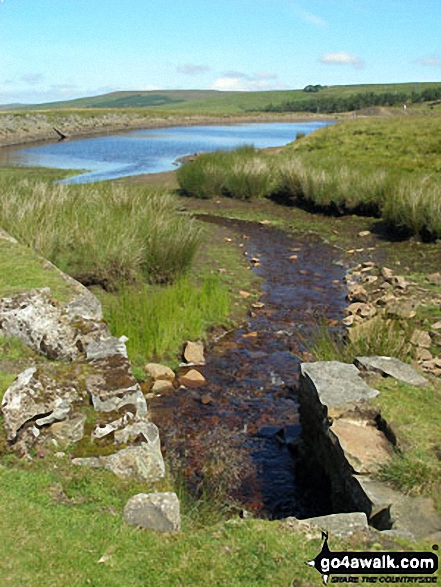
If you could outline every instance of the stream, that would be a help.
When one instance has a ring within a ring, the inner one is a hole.
[[[198,390],[180,389],[171,394],[157,397],[150,401],[152,419],[160,428],[165,455],[173,467],[178,465],[190,486],[200,490],[205,487],[220,491],[225,490],[236,499],[244,509],[262,517],[273,519],[291,516],[302,518],[330,513],[328,489],[325,478],[303,478],[301,457],[301,426],[299,420],[297,387],[302,353],[309,351],[306,343],[319,322],[338,323],[343,314],[345,291],[343,280],[345,270],[341,263],[338,250],[315,237],[294,237],[274,228],[265,225],[216,217],[204,217],[205,221],[221,224],[234,232],[235,243],[242,243],[253,270],[263,278],[261,307],[251,308],[248,324],[229,333],[213,344],[206,352],[206,365],[200,368],[208,383]]]

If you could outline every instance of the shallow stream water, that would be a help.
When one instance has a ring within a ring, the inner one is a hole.
[[[169,456],[179,454],[186,464],[184,474],[192,485],[198,486],[208,465],[210,475],[225,475],[232,493],[236,493],[244,508],[263,516],[278,518],[292,515],[301,518],[327,513],[326,487],[302,480],[298,448],[301,443],[297,391],[301,353],[307,351],[305,343],[320,320],[337,321],[342,317],[345,293],[343,278],[345,271],[340,261],[338,250],[315,238],[295,238],[269,226],[218,218],[207,218],[208,221],[226,225],[236,233],[235,241],[242,242],[249,259],[260,259],[253,269],[263,278],[262,309],[253,309],[247,324],[222,338],[208,351],[206,365],[200,369],[208,383],[199,390],[179,390],[150,401],[152,418],[160,428],[165,450]]]

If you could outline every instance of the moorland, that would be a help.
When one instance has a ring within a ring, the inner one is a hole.
[[[340,251],[348,270],[368,261],[404,277],[422,301],[413,317],[381,322],[353,341],[336,334],[321,322],[310,345],[311,358],[352,360],[359,354],[394,354],[420,368],[409,343],[415,329],[433,333],[433,325],[441,320],[441,283],[429,277],[439,273],[441,264],[441,107],[438,98],[412,101],[412,95],[440,87],[436,83],[393,86],[336,87],[294,92],[218,93],[123,93],[58,104],[12,109],[0,113],[0,141],[4,145],[51,138],[53,125],[73,135],[166,125],[326,116],[316,112],[297,112],[294,105],[317,95],[339,98],[341,104],[353,94],[407,94],[408,104],[363,104],[356,111],[332,112],[339,122],[284,147],[263,152],[247,147],[231,152],[202,155],[180,167],[176,173],[82,186],[67,186],[55,182],[70,173],[46,169],[1,167],[0,172],[0,227],[19,241],[18,246],[0,238],[0,298],[31,288],[49,286],[55,300],[67,296],[66,284],[44,268],[41,256],[90,287],[103,303],[105,317],[114,335],[127,334],[129,353],[137,379],[145,380],[144,364],[153,358],[177,367],[184,339],[203,339],[208,345],[214,332],[230,329],[246,320],[250,302],[260,296],[260,282],[232,234],[197,219],[204,214],[268,223],[298,237],[314,235]],[[111,473],[74,468],[51,452],[26,462],[15,457],[0,431],[0,502],[2,507],[0,578],[3,585],[208,585],[311,585],[316,578],[305,564],[321,549],[320,533],[306,535],[280,520],[241,519],[228,491],[213,492],[213,473],[219,482],[227,475],[232,463],[221,459],[207,475],[207,484],[197,496],[187,490],[184,480],[171,468],[156,490],[176,490],[181,500],[184,527],[179,535],[163,535],[140,531],[124,525],[121,512],[129,496],[152,489],[135,481],[117,480]],[[401,447],[379,476],[410,495],[431,497],[441,512],[439,449],[441,438],[441,378],[432,372],[424,389],[380,379],[376,384],[384,392],[378,401],[382,415],[395,424]],[[27,365],[44,361],[18,341],[0,337],[0,395]],[[335,549],[365,549],[428,548],[375,534],[332,541]],[[439,358],[439,348],[434,337],[431,353]]]

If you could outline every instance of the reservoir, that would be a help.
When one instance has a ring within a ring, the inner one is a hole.
[[[74,177],[63,180],[64,183],[84,183],[114,179],[128,176],[169,171],[176,168],[178,159],[195,153],[219,150],[231,150],[243,145],[253,145],[256,149],[283,146],[295,140],[299,133],[308,134],[333,122],[321,121],[310,121],[293,123],[261,123],[230,125],[202,126],[189,126],[142,130],[121,134],[56,142],[42,146],[16,150],[9,150],[1,155],[3,163],[26,166],[37,166],[78,170],[79,174]]]

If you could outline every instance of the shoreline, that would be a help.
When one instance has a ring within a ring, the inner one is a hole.
[[[68,116],[60,116],[58,120],[53,120],[51,115],[51,123],[46,119],[47,124],[42,127],[43,122],[41,118],[44,113],[38,112],[33,113],[33,117],[27,113],[23,115],[23,122],[30,124],[31,128],[27,128],[25,124],[14,131],[10,131],[4,123],[10,121],[6,116],[16,116],[11,112],[0,113],[0,151],[13,150],[28,145],[38,146],[59,141],[53,127],[59,128],[67,136],[67,140],[92,138],[143,130],[190,126],[197,126],[234,125],[244,123],[307,122],[318,120],[327,120],[340,117],[333,116],[278,114],[215,116],[205,115],[198,115],[172,118],[140,117],[134,116],[134,120],[124,120],[125,112],[118,115],[120,119],[108,124],[103,123],[99,128],[100,120],[96,119],[94,128],[89,124],[92,119],[84,117],[82,121],[78,119],[73,123],[68,121]],[[78,114],[73,111],[68,114],[74,116]],[[32,122],[36,122],[36,127],[32,129]],[[63,118],[67,119],[63,123]],[[103,114],[103,118],[107,115]]]

